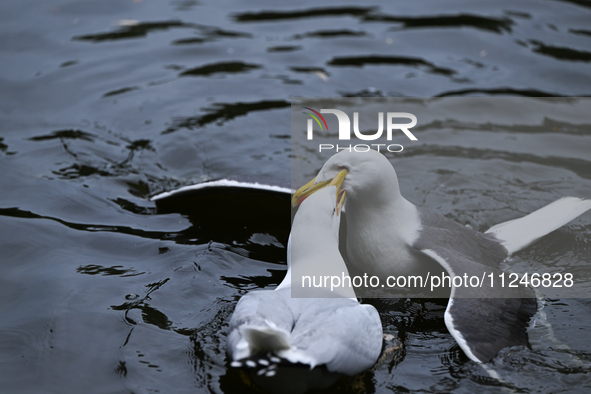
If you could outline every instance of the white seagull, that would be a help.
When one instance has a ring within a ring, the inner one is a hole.
[[[327,161],[314,179],[295,192],[292,198],[292,205],[296,205],[327,185],[337,185],[339,204],[344,202],[347,235],[346,246],[349,269],[384,278],[391,275],[408,275],[426,272],[433,260],[441,265],[451,277],[464,275],[481,277],[484,272],[491,273],[498,279],[499,264],[513,253],[572,220],[591,208],[591,201],[572,197],[564,197],[524,217],[495,225],[483,234],[444,217],[413,205],[401,195],[395,170],[385,156],[373,150],[366,152],[340,151]],[[492,287],[485,280],[483,287],[476,289],[468,287],[452,288],[444,319],[448,329],[467,356],[477,362],[488,362],[503,348],[511,346],[527,346],[527,325],[538,308],[534,291],[527,287],[513,289]]]
[[[274,290],[251,291],[240,299],[230,320],[227,351],[232,366],[248,370],[254,382],[258,385],[272,392],[289,393],[302,393],[308,390],[328,387],[343,375],[356,375],[372,367],[380,355],[382,344],[382,328],[379,314],[373,306],[359,304],[351,287],[340,286],[336,295],[329,287],[317,289],[315,293],[308,293],[316,297],[325,296],[333,298],[293,298],[292,290],[292,273],[295,271],[309,275],[330,273],[337,276],[348,275],[347,267],[338,250],[338,231],[340,219],[335,209],[336,199],[336,187],[329,187],[308,199],[300,208],[294,219],[288,247],[288,272],[281,284]],[[293,275],[294,282],[300,277]]]

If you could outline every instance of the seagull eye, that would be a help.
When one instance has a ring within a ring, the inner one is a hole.
[[[339,165],[338,170],[345,170],[349,171],[349,168],[346,166],[340,166]]]

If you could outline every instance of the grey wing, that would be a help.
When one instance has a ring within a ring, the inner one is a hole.
[[[306,352],[307,356],[314,360],[315,365],[325,365],[329,371],[350,375],[358,374],[372,367],[380,355],[383,335],[381,321],[378,313],[373,306],[360,304],[356,301],[348,299],[330,299],[309,299],[306,307],[302,308],[302,312],[292,333],[292,343],[298,350]]]
[[[288,302],[286,296],[287,292],[273,291],[253,291],[242,297],[237,304],[229,323],[228,345],[227,350],[229,355],[232,359],[245,358],[243,349],[245,345],[240,328],[246,325],[264,327],[275,327],[288,333],[296,322],[298,311],[293,309],[299,304]]]
[[[511,346],[527,346],[527,332],[528,322],[537,310],[537,302],[533,289],[526,287],[510,288],[501,286],[499,265],[508,255],[507,249],[492,235],[482,234],[439,215],[421,209],[420,214],[423,226],[414,247],[435,260],[444,267],[451,278],[455,275],[479,278],[479,287],[465,286],[453,288],[445,314],[445,322],[450,332],[467,355],[473,360],[479,362],[489,362],[501,349]]]
[[[513,346],[527,346],[527,328],[530,320],[537,310],[537,302],[534,292],[529,287],[507,288],[501,288],[499,278],[500,270],[492,267],[480,264],[466,256],[444,246],[432,246],[421,251],[441,264],[453,279],[454,275],[470,278],[474,276],[479,278],[478,287],[467,286],[457,287],[452,287],[451,294],[445,314],[445,322],[448,329],[468,357],[477,362],[488,362],[503,348]]]
[[[456,252],[481,265],[498,269],[501,262],[508,257],[508,251],[494,235],[480,233],[445,217],[428,211],[421,208],[419,212],[422,227],[418,238],[413,246],[419,250],[433,248],[440,249],[444,249],[450,252]]]

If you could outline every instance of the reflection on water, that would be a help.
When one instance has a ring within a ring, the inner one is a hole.
[[[294,158],[290,143],[290,101],[291,97],[470,96],[587,96],[591,93],[589,5],[586,1],[448,2],[427,1],[405,2],[372,1],[362,6],[338,6],[331,2],[305,1],[276,4],[201,1],[29,0],[0,4],[0,223],[2,257],[0,281],[0,376],[5,392],[255,392],[225,365],[225,324],[240,296],[251,289],[275,287],[283,278],[289,213],[282,214],[284,202],[215,196],[198,206],[180,200],[165,209],[148,200],[150,196],[185,185],[235,175],[290,179],[290,158],[307,161],[311,176],[319,169],[315,155]],[[443,111],[437,120],[421,130],[418,144],[393,157],[404,194],[413,202],[479,229],[520,215],[566,194],[591,198],[590,132],[551,120],[490,129],[447,122]],[[580,391],[591,386],[591,351],[586,330],[591,307],[588,300],[550,299],[544,309],[549,326],[536,326],[531,332],[532,349],[508,349],[492,363],[502,382],[464,356],[443,325],[444,300],[376,300],[387,330],[400,336],[404,349],[374,371],[333,388],[332,392],[498,392],[501,388],[522,392]],[[545,262],[588,277],[591,220],[588,214],[515,256],[513,263],[526,269],[532,261]],[[264,216],[251,206],[265,207]]]
[[[267,111],[278,108],[285,108],[290,106],[290,102],[281,100],[266,100],[262,101],[245,103],[241,102],[235,103],[216,103],[210,108],[204,108],[205,115],[194,117],[187,117],[175,119],[174,124],[163,131],[163,135],[181,129],[189,129],[205,127],[210,124],[215,124],[220,125],[235,118],[245,116],[251,112],[260,111]]]

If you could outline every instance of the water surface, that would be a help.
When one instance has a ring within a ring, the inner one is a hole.
[[[90,393],[231,392],[247,390],[236,373],[226,368],[225,341],[228,318],[238,298],[250,289],[273,288],[285,274],[283,230],[247,228],[226,219],[207,229],[180,209],[160,214],[148,197],[165,190],[234,174],[290,179],[290,97],[391,96],[588,96],[591,92],[591,8],[585,1],[504,1],[487,4],[462,1],[367,2],[362,4],[306,1],[272,4],[268,2],[160,1],[143,0],[57,1],[27,0],[0,4],[0,246],[2,251],[0,283],[0,370],[3,392],[86,392]],[[585,130],[572,133],[550,120],[534,129],[475,130],[449,125],[424,131],[419,143],[395,158],[403,193],[410,201],[478,229],[524,214],[565,194],[591,198],[590,134]],[[591,386],[591,344],[588,339],[590,305],[589,299],[549,299],[545,311],[557,342],[543,329],[531,333],[532,350],[512,348],[492,362],[504,382],[495,380],[461,353],[443,324],[444,301],[376,301],[387,329],[400,333],[405,353],[361,379],[367,392],[499,392],[502,387],[518,392],[552,392],[585,390]],[[588,214],[520,253],[515,264],[544,261],[581,271],[589,264],[591,220]],[[349,381],[334,391],[351,391]],[[311,174],[322,164],[310,161]]]

